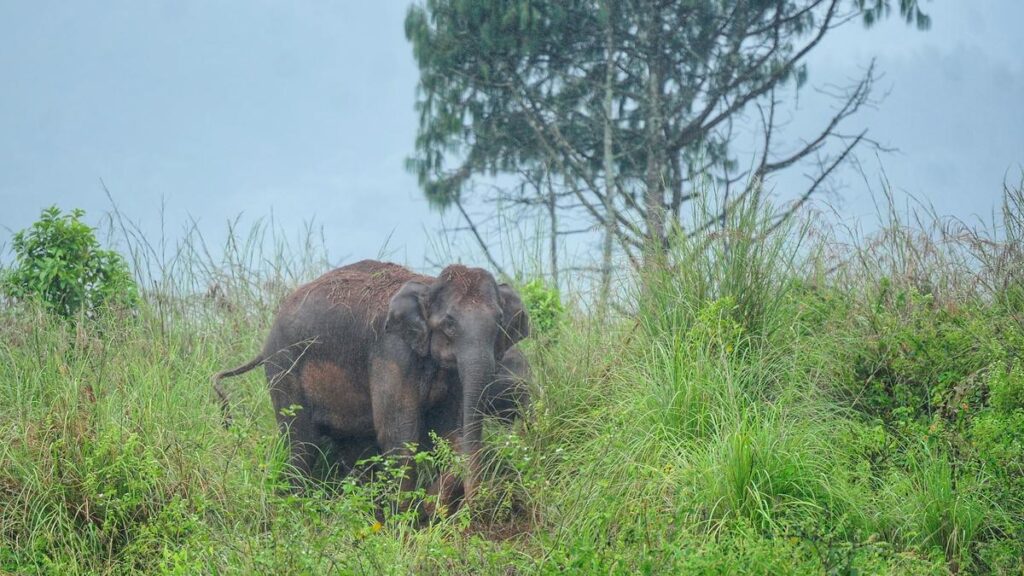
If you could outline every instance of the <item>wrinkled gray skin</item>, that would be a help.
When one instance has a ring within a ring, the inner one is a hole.
[[[486,416],[491,416],[505,424],[511,424],[518,418],[524,417],[531,409],[531,400],[528,385],[530,378],[530,367],[525,357],[516,346],[507,351],[502,359],[498,362],[494,376],[491,382],[485,386],[480,398],[480,411]],[[443,473],[427,490],[428,494],[437,495],[440,502],[449,505],[457,505],[465,495],[463,487],[455,476]],[[436,511],[432,503],[425,503],[423,511],[429,515]],[[446,438],[458,447],[458,438],[450,436]]]
[[[261,354],[246,364],[220,373],[213,378],[229,423],[226,398],[218,381],[264,364],[277,420],[289,439],[292,465],[309,475],[321,455],[345,473],[358,460],[377,453],[396,455],[402,464],[411,465],[410,442],[430,449],[429,431],[447,439],[469,458],[469,473],[458,488],[442,487],[447,494],[462,492],[471,499],[479,469],[482,417],[485,411],[510,421],[529,400],[525,383],[530,368],[514,344],[529,334],[529,323],[518,294],[482,269],[451,265],[436,278],[417,275],[397,265],[373,261],[364,261],[331,271],[292,293],[282,304]],[[402,484],[407,490],[415,484],[414,473]]]

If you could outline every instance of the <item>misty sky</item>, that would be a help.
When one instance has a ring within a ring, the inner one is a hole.
[[[413,108],[417,73],[403,30],[406,2],[221,2],[91,1],[59,2],[0,0],[0,244],[7,242],[9,231],[27,227],[47,205],[84,208],[93,224],[111,207],[99,182],[103,179],[124,214],[158,236],[162,201],[168,236],[173,238],[191,216],[214,244],[223,236],[226,220],[243,213],[243,224],[272,213],[279,228],[297,233],[303,222],[314,219],[324,226],[327,247],[335,263],[376,256],[387,242],[389,258],[420,266],[441,219],[431,212],[403,162],[412,150],[417,118]],[[939,1],[924,3],[934,22],[931,31],[919,32],[893,19],[868,31],[856,24],[834,34],[809,60],[811,85],[853,77],[875,56],[883,76],[877,92],[891,92],[877,109],[863,112],[850,127],[868,126],[872,137],[901,151],[881,158],[892,185],[933,203],[941,214],[989,216],[999,200],[1004,176],[1017,181],[1024,158],[1024,54],[1020,33],[1024,4],[1021,0]],[[855,217],[872,213],[870,198],[858,175],[843,173],[842,213]],[[791,134],[810,134],[825,112],[809,92],[792,118]],[[866,166],[877,174],[879,164],[868,154]]]

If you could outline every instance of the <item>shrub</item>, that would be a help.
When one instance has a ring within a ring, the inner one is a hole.
[[[856,379],[865,389],[857,392],[857,407],[891,422],[929,421],[941,418],[953,421],[971,406],[976,406],[982,395],[982,375],[999,355],[992,330],[993,321],[984,311],[971,308],[950,309],[937,305],[931,295],[922,294],[914,290],[894,290],[884,281],[872,308],[864,311],[867,330],[866,345],[855,362]]]
[[[52,311],[63,317],[71,317],[84,310],[90,316],[103,305],[134,306],[138,300],[137,289],[124,259],[114,251],[101,249],[93,229],[81,221],[85,211],[77,208],[65,215],[54,205],[43,211],[39,220],[29,228],[18,232],[13,237],[12,246],[16,259],[15,267],[0,279],[0,290],[10,298],[17,300],[37,300]]]
[[[541,279],[534,279],[523,285],[520,291],[524,304],[530,319],[531,328],[535,336],[549,336],[553,334],[559,324],[564,313],[564,309],[557,288],[546,286]]]

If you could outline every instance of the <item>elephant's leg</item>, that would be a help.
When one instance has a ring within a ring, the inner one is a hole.
[[[317,436],[309,416],[297,415],[293,417],[278,417],[279,429],[286,437],[289,447],[289,464],[296,474],[295,483],[300,483],[302,478],[314,478],[317,462],[322,459],[321,451],[316,442]]]
[[[426,414],[424,438],[420,443],[432,450],[434,446],[429,436],[430,431],[447,441],[453,454],[462,454],[461,437],[461,411],[457,398],[448,398]],[[428,499],[424,506],[424,512],[432,517],[440,507],[449,513],[454,512],[459,506],[464,495],[463,481],[458,472],[449,466],[439,471],[438,476],[427,489]]]
[[[427,488],[427,500],[424,504],[424,513],[428,516],[433,516],[442,510],[447,514],[451,514],[457,510],[463,501],[465,493],[463,480],[457,471],[450,468],[446,468],[439,471],[437,478]],[[460,453],[461,449],[459,442],[460,434],[456,432],[446,436],[456,453]]]
[[[317,459],[321,457],[320,451],[316,446],[319,435],[313,422],[311,407],[306,406],[298,382],[298,377],[289,371],[275,371],[272,366],[268,366],[267,374],[270,385],[270,394],[275,411],[275,417],[282,432],[287,438],[290,454],[289,463],[296,472],[307,477],[312,477]]]
[[[370,384],[372,401],[373,420],[377,443],[383,455],[397,458],[398,465],[406,467],[408,471],[400,486],[403,491],[411,490],[415,485],[415,472],[412,466],[412,451],[408,445],[420,441],[422,426],[422,404],[418,376],[416,372],[417,363],[410,349],[397,337],[385,335],[385,353],[371,360]]]

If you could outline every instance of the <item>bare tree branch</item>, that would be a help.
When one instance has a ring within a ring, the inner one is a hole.
[[[836,168],[842,164],[862,140],[866,131],[864,131],[846,146],[844,150],[823,170],[812,181],[809,187],[788,209],[778,216],[776,220],[769,229],[768,233],[774,232],[777,229],[787,220],[793,216],[809,199]]]
[[[464,208],[460,198],[456,198],[454,202],[464,219],[486,258],[494,270],[498,271],[501,276],[506,278],[510,278],[503,268],[492,255],[487,244],[483,239],[477,229],[476,225]]]

